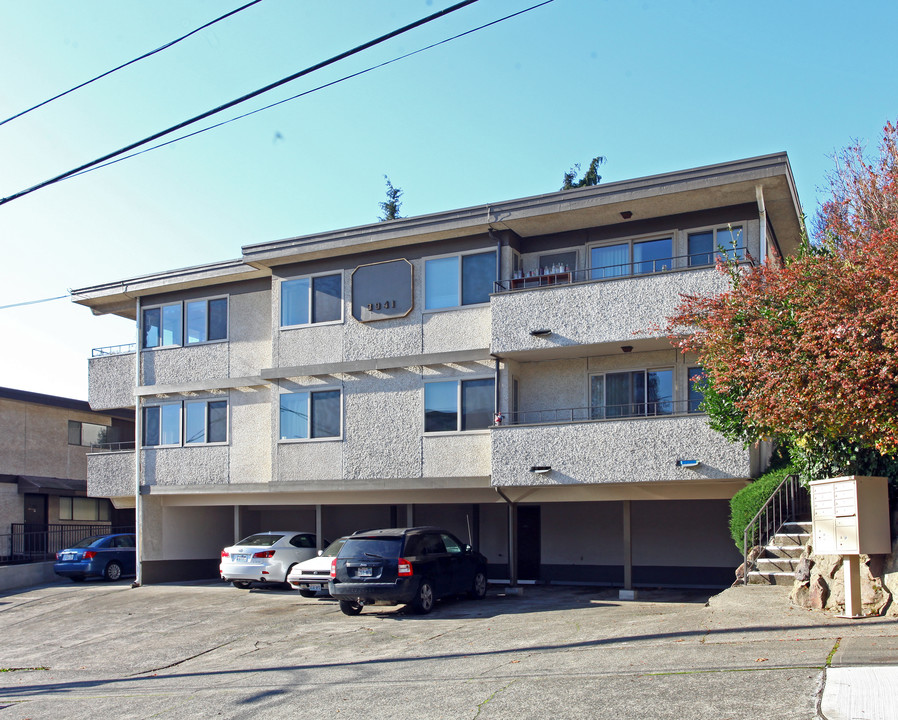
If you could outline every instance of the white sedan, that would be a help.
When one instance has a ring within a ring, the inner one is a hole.
[[[253,582],[270,583],[286,583],[291,568],[298,563],[317,556],[315,533],[292,531],[270,531],[252,535],[229,547],[224,548],[221,553],[220,573],[221,579],[241,589],[248,589]]]
[[[329,594],[328,587],[332,560],[339,552],[347,538],[342,537],[327,546],[318,556],[302,562],[294,566],[287,578],[288,583],[294,588],[298,589],[301,596],[306,597],[314,597],[317,593]]]

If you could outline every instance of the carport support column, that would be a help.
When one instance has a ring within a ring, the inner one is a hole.
[[[323,549],[322,520],[322,508],[321,504],[316,504],[315,509],[316,537],[316,548],[319,552]]]
[[[517,504],[512,502],[508,502],[508,553],[509,575],[510,587],[516,588],[518,584],[517,551],[517,521],[518,511]]]
[[[624,500],[622,516],[623,524],[623,559],[624,587],[619,593],[620,600],[635,600],[635,592],[632,581],[632,533],[631,510],[631,500]]]
[[[235,504],[233,515],[233,524],[234,542],[237,542],[243,537],[241,532],[240,523],[240,516],[241,506]]]
[[[414,504],[406,504],[406,523],[407,527],[414,527]]]

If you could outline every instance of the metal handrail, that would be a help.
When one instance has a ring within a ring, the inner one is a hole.
[[[578,422],[604,421],[634,418],[680,416],[700,413],[698,400],[675,401],[671,400],[654,400],[618,405],[606,405],[600,406],[519,411],[507,413],[500,413],[494,426],[509,425],[530,425]]]
[[[92,453],[98,453],[119,452],[133,450],[135,449],[135,441],[131,440],[127,441],[104,443],[99,443],[91,444],[89,452]]]
[[[57,552],[70,546],[91,535],[103,535],[120,532],[134,532],[134,526],[115,527],[110,523],[97,522],[81,524],[44,524],[10,523],[10,533],[0,534],[0,564],[21,564],[54,560]]]
[[[494,282],[494,292],[497,293],[567,284],[623,278],[655,274],[677,270],[712,267],[718,258],[725,254],[727,260],[737,259],[740,264],[748,263],[746,247],[738,246],[721,251],[708,252],[639,261],[635,260],[620,264],[585,268],[579,270],[547,268],[542,268],[531,274]]]
[[[92,349],[91,357],[102,357],[114,355],[133,353],[136,351],[136,343],[131,343],[129,344],[125,344]]]
[[[743,584],[748,584],[749,570],[749,554],[750,540],[754,540],[757,533],[757,541],[751,543],[751,547],[757,546],[764,547],[773,535],[787,522],[792,521],[810,511],[809,493],[800,481],[798,475],[792,474],[785,477],[751,521],[747,525],[743,534]]]

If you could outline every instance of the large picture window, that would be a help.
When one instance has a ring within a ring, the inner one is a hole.
[[[673,413],[673,369],[658,369],[598,374],[590,376],[590,404],[593,419],[608,419],[641,416],[668,415]]]
[[[591,279],[602,279],[660,272],[671,269],[673,264],[673,248],[672,237],[665,237],[591,247],[590,254]]]
[[[111,520],[111,503],[108,499],[60,496],[59,501],[59,520],[67,520],[97,522],[107,522]]]
[[[341,437],[341,392],[337,389],[323,389],[319,390],[287,393],[280,394],[280,440],[290,440]]]
[[[728,226],[688,234],[688,251],[690,267],[714,264],[718,257],[729,259],[744,260],[746,252],[742,226]]]
[[[288,327],[338,321],[342,320],[342,274],[334,274],[299,278],[283,281],[281,285],[281,327]]]
[[[75,421],[68,421],[68,444],[72,445],[89,446],[101,445],[109,442],[109,427],[105,425]]]
[[[495,402],[495,378],[484,378],[467,380],[435,381],[424,384],[424,408],[425,412],[424,427],[425,432],[442,432],[486,429],[492,424]]]
[[[228,298],[216,298],[179,302],[144,308],[142,314],[142,345],[143,349],[178,346],[217,341],[227,339],[228,321]]]
[[[425,261],[425,309],[438,309],[483,303],[487,303],[495,281],[497,272],[496,251],[483,252],[430,259]]]
[[[144,447],[194,445],[227,442],[228,414],[228,400],[196,400],[182,403],[178,402],[147,406],[143,410],[143,432],[142,443]]]

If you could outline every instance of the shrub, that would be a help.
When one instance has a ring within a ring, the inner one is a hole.
[[[749,485],[735,494],[730,502],[730,530],[731,536],[739,552],[743,552],[744,533],[747,526],[767,501],[786,476],[797,473],[797,469],[792,464],[778,466],[769,470]],[[757,543],[757,531],[749,540],[749,548]]]

